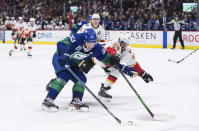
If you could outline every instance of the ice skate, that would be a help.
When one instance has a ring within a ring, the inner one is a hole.
[[[54,112],[58,111],[59,107],[58,106],[54,104],[53,99],[49,98],[47,98],[43,101],[42,106],[42,110],[46,111],[50,111]]]
[[[9,54],[11,57],[14,51],[12,50],[11,51],[10,49]]]
[[[31,52],[27,52],[27,54],[30,58],[32,55],[32,53]]]
[[[89,110],[89,106],[87,104],[81,103],[83,102],[78,99],[80,98],[73,98],[71,102],[70,101],[69,110],[71,111],[75,111],[73,110],[80,111],[88,111]]]
[[[99,92],[98,93],[99,98],[104,101],[109,102],[110,102],[112,98],[113,97],[106,92],[112,88],[109,87],[104,87],[104,84],[102,84],[102,85]]]

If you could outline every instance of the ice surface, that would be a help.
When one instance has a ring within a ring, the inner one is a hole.
[[[155,115],[155,119],[152,119],[132,90],[121,76],[110,92],[113,96],[112,102],[105,104],[114,114],[124,122],[133,121],[134,125],[133,126],[125,125],[118,125],[116,121],[105,111],[89,93],[85,90],[84,102],[90,105],[90,112],[71,112],[67,110],[71,97],[71,88],[73,83],[69,82],[62,91],[55,102],[61,109],[57,113],[44,112],[40,110],[42,102],[46,95],[45,87],[49,80],[55,77],[54,71],[51,62],[53,54],[56,50],[56,45],[33,45],[33,57],[29,58],[26,54],[27,53],[18,51],[11,56],[8,55],[8,52],[13,45],[6,45],[0,44],[0,102],[1,106],[0,111],[0,131],[71,131],[90,130],[95,131],[110,130],[127,131],[127,130],[138,131],[199,131],[199,52],[195,53],[179,64],[172,63],[168,62],[168,59],[178,60],[190,53],[190,50],[151,49],[135,48],[133,49],[136,54],[137,59],[142,67],[154,77],[154,83],[147,84],[140,78],[129,78],[132,84],[144,100],[148,106]],[[87,86],[97,95],[101,83],[106,77],[104,73],[97,65],[88,75],[88,79]]]

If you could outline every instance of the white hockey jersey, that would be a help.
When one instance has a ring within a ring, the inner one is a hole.
[[[137,63],[137,60],[135,58],[135,53],[133,53],[131,48],[129,46],[125,48],[127,49],[124,51],[121,50],[121,47],[118,42],[110,42],[106,44],[104,48],[106,49],[109,48],[114,48],[116,50],[116,54],[119,54],[121,57],[120,63],[123,63],[128,66],[132,66]],[[102,67],[107,67],[110,65],[106,65],[100,61],[95,58],[94,59],[95,63],[96,63]]]
[[[19,37],[20,38],[21,37],[25,38],[32,37],[32,35],[36,32],[37,26],[36,25],[32,26],[28,23],[29,24],[22,23],[18,23],[15,28],[15,31],[16,29]]]
[[[37,26],[35,23],[34,26],[31,26],[30,22],[29,24],[28,22],[27,29],[28,27],[28,32],[27,37],[32,37],[35,32],[36,34]]]
[[[85,29],[90,28],[91,28],[95,29],[94,30],[97,36],[99,42],[100,41],[104,41],[105,39],[105,30],[100,24],[97,28],[93,28],[93,27],[91,24],[92,23],[87,23],[89,24],[85,24],[76,32],[79,33],[83,33]]]
[[[14,29],[12,29],[17,31],[17,34],[21,34],[23,32],[23,28],[27,26],[24,22],[22,23],[17,22],[15,25]]]

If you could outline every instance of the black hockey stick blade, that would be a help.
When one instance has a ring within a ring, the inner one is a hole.
[[[179,61],[171,60],[173,59],[168,59],[169,62],[176,63],[177,63],[178,65]]]

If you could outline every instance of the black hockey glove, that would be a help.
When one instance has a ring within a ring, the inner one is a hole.
[[[13,31],[11,34],[11,36],[14,36],[15,32]]]
[[[120,63],[120,55],[116,55],[118,54],[114,55],[111,55],[109,59],[110,65],[115,65]]]
[[[36,34],[34,32],[33,37],[34,38],[36,38]]]
[[[141,74],[142,79],[147,83],[152,82],[153,81],[153,77],[149,74],[143,70]]]

